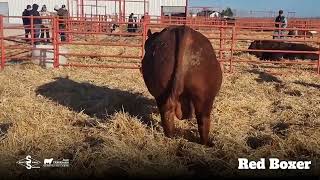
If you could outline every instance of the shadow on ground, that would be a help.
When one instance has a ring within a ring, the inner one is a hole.
[[[282,81],[278,78],[277,77],[265,72],[254,69],[255,70],[250,70],[247,72],[259,75],[260,76],[256,79],[255,80],[260,83],[267,82],[272,82],[281,84],[284,82]]]
[[[10,123],[0,123],[0,140],[4,139],[5,135],[7,134],[9,130],[12,126],[14,124]]]
[[[41,86],[36,90],[36,95],[41,95],[49,99],[62,105],[67,107],[76,112],[82,112],[88,115],[93,118],[105,119],[109,115],[114,115],[114,113],[123,111],[129,114],[130,116],[137,117],[142,120],[143,123],[148,124],[153,120],[149,117],[151,113],[157,111],[156,104],[154,100],[146,98],[142,94],[138,93],[133,93],[117,89],[113,89],[106,87],[101,87],[88,83],[79,83],[74,81],[67,78],[55,78],[55,81]]]
[[[308,83],[300,81],[296,81],[293,83],[300,85],[310,88],[311,86],[313,88],[320,89],[320,84]]]

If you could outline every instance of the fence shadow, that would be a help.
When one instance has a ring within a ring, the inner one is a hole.
[[[320,89],[320,84],[308,83],[300,81],[296,81],[293,83],[307,87],[311,87],[315,88]]]
[[[131,116],[137,117],[141,119],[142,123],[149,125],[153,120],[150,116],[151,113],[157,111],[155,100],[149,99],[138,93],[133,93],[117,89],[113,89],[106,87],[101,87],[88,83],[79,83],[74,81],[67,78],[55,78],[55,81],[41,86],[37,88],[36,93],[37,95],[41,95],[49,99],[62,105],[67,107],[76,112],[82,112],[88,115],[93,118],[98,118],[104,120],[109,115],[113,115],[117,112],[123,111],[127,113]]]
[[[282,81],[278,78],[277,77],[265,72],[254,69],[255,70],[248,70],[249,73],[251,73],[259,75],[260,76],[256,79],[255,80],[260,83],[265,82],[272,82],[281,84],[284,82]]]
[[[0,123],[0,141],[3,139],[8,132],[9,130],[13,125],[13,123]]]

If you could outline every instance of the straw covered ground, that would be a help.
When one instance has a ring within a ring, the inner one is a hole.
[[[20,177],[44,175],[48,176],[105,177],[121,176],[162,178],[169,177],[200,177],[210,175],[230,176],[247,175],[268,175],[319,174],[320,152],[320,78],[312,71],[292,66],[285,67],[275,66],[271,71],[283,75],[273,75],[266,71],[266,65],[236,65],[234,74],[225,73],[223,86],[214,106],[210,136],[213,147],[205,147],[198,144],[198,134],[196,120],[175,120],[177,129],[175,138],[169,139],[164,136],[154,99],[147,90],[139,70],[70,68],[48,70],[27,63],[7,67],[0,74],[0,169],[1,173]],[[237,171],[238,161],[241,157],[256,160],[272,157],[287,160],[312,160],[314,165],[311,171]],[[71,163],[70,168],[42,168],[30,171],[15,163],[26,156],[27,154],[40,161],[51,158],[55,160],[69,159]],[[69,46],[70,52],[78,53],[86,51],[117,55],[139,56],[139,48],[129,50],[125,48]],[[94,63],[100,64],[107,59],[114,63],[124,63],[124,61],[116,62],[116,58],[83,57],[73,58],[69,62]],[[238,59],[258,60],[249,54],[241,54]],[[123,43],[138,43],[141,39],[129,40],[124,38]],[[219,42],[214,40],[215,47]]]
[[[176,121],[177,131],[175,139],[168,139],[163,134],[159,116],[153,99],[148,92],[138,70],[73,69],[45,70],[36,66],[27,64],[8,67],[0,74],[0,130],[0,169],[9,174],[22,177],[29,175],[62,175],[108,177],[112,175],[158,177],[156,178],[181,176],[192,177],[192,175],[238,175],[237,166],[237,158],[244,157],[251,159],[274,157],[290,160],[320,160],[320,77],[308,71],[291,70],[289,75],[274,76],[265,72],[258,66],[240,66],[234,74],[225,74],[223,86],[215,104],[210,135],[214,147],[205,147],[198,144],[197,126],[195,120]],[[30,171],[16,164],[17,160],[24,158],[27,154],[41,161],[45,158],[52,158],[59,160],[67,157],[71,162],[71,167],[54,169],[46,168]],[[272,174],[286,174],[285,170],[280,172],[254,171],[251,175]],[[319,166],[303,173],[319,173]],[[285,69],[273,70],[285,72]]]

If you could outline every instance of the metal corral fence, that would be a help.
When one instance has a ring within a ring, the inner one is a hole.
[[[270,27],[274,27],[275,23],[274,24],[275,18],[262,18],[248,17],[244,17],[242,18],[236,18],[234,22],[240,25],[247,26],[251,26]],[[320,27],[320,19],[315,19],[297,18],[289,18],[288,21],[288,27],[305,28],[316,28]]]
[[[21,61],[40,60],[30,55],[30,52],[37,50],[43,50],[54,53],[55,49],[53,45],[51,48],[42,48],[40,49],[34,45],[42,41],[52,42],[54,45],[57,42],[54,36],[49,34],[54,34],[55,26],[55,19],[52,17],[27,17],[31,25],[11,24],[4,24],[4,17],[0,15],[0,23],[1,55],[1,69],[8,63],[13,63]],[[5,18],[14,19],[18,18],[20,19],[23,17],[15,17],[9,16]],[[42,24],[38,24],[39,20],[46,22]],[[46,58],[42,57],[42,60],[50,60],[50,58]],[[42,37],[42,34],[48,35],[49,37],[46,36]],[[39,37],[34,36],[38,34]]]
[[[139,69],[144,52],[144,43],[147,37],[147,30],[160,31],[164,28],[171,25],[187,25],[204,34],[212,43],[220,62],[229,67],[231,73],[235,63],[269,64],[294,64],[307,65],[317,70],[320,75],[320,47],[318,33],[313,36],[308,36],[308,32],[320,32],[320,25],[319,21],[315,21],[299,19],[290,22],[289,28],[275,28],[275,24],[271,21],[266,19],[253,20],[239,19],[235,21],[230,21],[218,18],[187,18],[153,17],[147,16],[134,22],[128,22],[128,18],[123,22],[109,16],[77,17],[71,17],[65,20],[62,20],[55,17],[41,17],[43,23],[40,27],[37,23],[40,17],[6,17],[7,18],[29,18],[31,25],[25,26],[18,24],[12,24],[4,25],[3,20],[4,16],[0,16],[0,26],[1,66],[2,70],[7,65],[18,62],[31,60],[37,63],[50,64],[54,67],[64,66],[83,67],[112,68]],[[279,56],[290,57],[297,56],[299,59],[287,59],[283,58],[277,59],[263,59],[266,57],[272,57]],[[292,36],[288,34],[289,31],[302,32]],[[261,59],[251,58],[250,55],[260,56]],[[43,36],[33,36],[39,33],[43,32]],[[26,37],[26,32],[30,32],[31,37]],[[275,31],[280,31],[282,34],[275,35]],[[45,37],[48,31],[49,37]]]

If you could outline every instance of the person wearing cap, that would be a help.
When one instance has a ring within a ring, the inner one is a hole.
[[[38,4],[34,4],[32,5],[31,16],[33,16],[33,24],[34,28],[33,32],[32,32],[35,39],[35,43],[36,45],[39,44],[40,40],[39,37],[40,39],[40,34],[42,23],[42,19],[40,17],[40,13],[38,11],[39,6]]]
[[[57,5],[55,5],[54,8],[55,11],[57,11],[61,8]]]
[[[50,13],[54,16],[57,16],[57,13],[60,8],[58,5],[55,5],[54,8],[54,12]]]
[[[25,31],[25,36],[27,43],[29,40],[29,34],[31,33],[31,29],[30,24],[31,24],[30,19],[31,12],[32,8],[31,5],[27,5],[27,8],[23,11],[22,16],[23,16],[22,19]]]
[[[275,27],[278,28],[286,28],[287,26],[287,19],[283,14],[283,10],[279,10],[279,15],[276,17],[275,22]],[[272,38],[277,39],[283,39],[284,37],[285,30],[281,30],[277,29],[275,31],[275,36]]]
[[[130,32],[134,32],[134,26],[133,21],[134,23],[133,15],[135,14],[131,13],[129,17],[128,23],[129,21],[129,23],[127,27],[127,31]]]
[[[51,23],[50,19],[46,19],[51,15],[51,13],[47,11],[47,9],[46,5],[43,5],[39,15],[43,17],[42,21],[41,32],[41,39],[44,39],[46,33],[46,40],[42,40],[45,42],[50,43],[50,35],[49,31],[50,29]]]
[[[61,5],[63,6],[57,11],[57,14],[60,20],[61,20],[63,21],[59,21],[59,31],[65,31],[66,29],[66,21],[68,18],[69,14],[68,10],[67,10],[65,5]],[[63,32],[58,33],[60,34],[61,41],[66,41],[66,34],[67,33]]]

